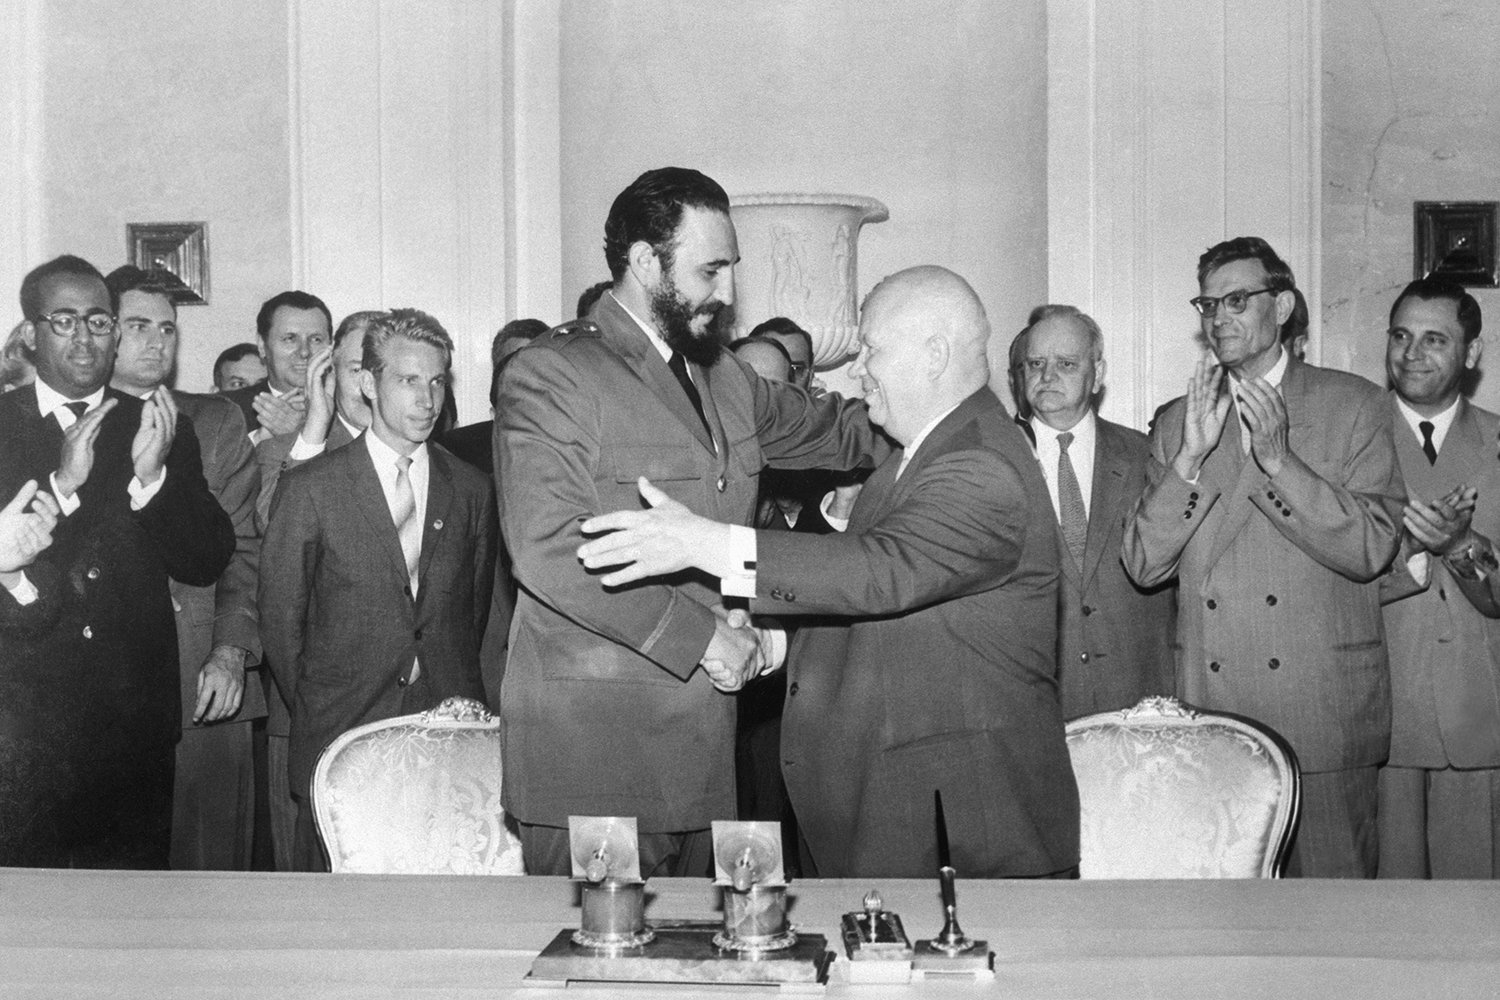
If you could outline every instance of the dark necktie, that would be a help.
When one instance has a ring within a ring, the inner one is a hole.
[[[1430,464],[1435,464],[1438,454],[1432,439],[1433,432],[1435,428],[1431,421],[1420,421],[1418,426],[1423,436],[1422,449]]]
[[[703,424],[705,430],[709,430],[702,403],[701,397],[687,370],[684,357],[679,353],[674,351],[668,361],[669,367],[689,399]]]
[[[63,407],[67,409],[73,414],[75,423],[84,415],[88,408],[87,402],[83,401],[73,401],[63,404]],[[66,427],[62,428],[66,431]],[[55,416],[57,411],[54,411]],[[59,423],[61,426],[61,419]]]
[[[1065,543],[1077,566],[1082,567],[1087,534],[1087,516],[1079,483],[1067,450],[1074,439],[1072,432],[1063,432],[1057,438],[1059,447],[1058,474],[1059,519]]]

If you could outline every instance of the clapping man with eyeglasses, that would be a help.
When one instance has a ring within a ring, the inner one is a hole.
[[[1245,236],[1217,244],[1199,259],[1200,296],[1192,300],[1213,356],[1202,358],[1184,396],[1170,403],[1153,427],[1147,485],[1127,526],[1122,553],[1127,572],[1143,587],[1178,578],[1177,694],[1198,707],[1241,713],[1271,726],[1292,744],[1302,766],[1302,814],[1287,872],[1309,877],[1371,877],[1376,873],[1376,766],[1386,758],[1390,735],[1390,683],[1376,580],[1397,552],[1405,490],[1392,443],[1383,392],[1362,378],[1305,364],[1283,350],[1278,331],[1295,306],[1293,272],[1263,239]]]
[[[21,283],[24,338],[35,359],[36,383],[0,397],[0,493],[9,498],[32,479],[54,496],[59,512],[51,546],[5,587],[10,601],[24,608],[42,599],[49,614],[28,617],[28,628],[8,631],[0,651],[0,806],[0,864],[18,866],[156,868],[167,867],[179,701],[177,651],[169,578],[197,585],[211,585],[225,568],[234,549],[234,531],[205,484],[195,435],[164,388],[143,400],[107,388],[118,341],[114,301],[99,271],[81,258],[64,255],[31,271]],[[43,596],[37,584],[57,583]]]

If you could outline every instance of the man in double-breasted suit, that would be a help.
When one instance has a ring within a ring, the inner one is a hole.
[[[966,876],[993,877],[1068,875],[1077,871],[1079,830],[1078,795],[1066,747],[1055,676],[1057,539],[1044,481],[1022,433],[987,386],[989,322],[967,282],[940,267],[920,267],[886,278],[867,298],[860,320],[861,351],[850,374],[861,379],[872,420],[903,446],[866,481],[843,534],[807,537],[780,531],[752,531],[700,518],[646,483],[641,489],[653,510],[615,512],[584,525],[588,531],[611,531],[579,550],[588,567],[623,566],[602,578],[612,584],[693,567],[726,579],[737,574],[746,533],[755,567],[751,612],[813,617],[799,628],[790,655],[782,747],[783,775],[818,876],[834,877],[924,877],[940,865],[934,830],[934,792],[941,792],[955,868]]]
[[[218,579],[234,551],[233,528],[204,481],[196,438],[167,391],[159,390],[144,400],[107,388],[118,335],[112,298],[98,269],[76,257],[60,257],[32,271],[22,282],[23,335],[35,358],[37,382],[0,396],[0,492],[9,498],[28,479],[47,484],[62,511],[51,546],[31,569],[43,586],[18,583],[2,598],[22,606],[38,602],[38,616],[0,641],[0,798],[7,818],[0,825],[0,863],[23,866],[165,868],[168,861],[175,745],[180,732],[178,655],[168,578],[203,587]]]
[[[310,780],[319,753],[337,735],[362,723],[432,708],[451,695],[482,698],[478,653],[488,611],[491,488],[480,474],[429,443],[449,377],[453,342],[433,317],[405,308],[374,320],[367,329],[360,382],[371,405],[371,427],[351,444],[285,473],[273,504],[262,552],[260,598],[264,651],[290,708],[289,779],[298,810],[294,866],[313,871],[322,866],[310,809]]]
[[[171,867],[181,870],[249,870],[254,830],[256,787],[251,722],[266,715],[259,665],[260,647],[255,597],[260,545],[254,507],[260,481],[240,410],[222,397],[173,391],[173,400],[196,432],[207,486],[233,523],[236,543],[234,556],[215,585],[201,588],[172,580],[171,589],[176,618],[182,701],[182,736],[177,747],[173,799]],[[144,399],[168,381],[175,365],[180,330],[170,288],[129,264],[112,272],[106,280],[118,304],[120,337],[111,378],[111,387]]]
[[[1043,305],[1032,311],[1021,345],[1023,391],[1038,456],[1058,522],[1061,564],[1058,667],[1064,718],[1133,706],[1142,696],[1172,693],[1174,680],[1170,642],[1175,622],[1175,594],[1169,584],[1146,590],[1129,579],[1120,560],[1121,541],[1134,504],[1143,489],[1150,453],[1146,435],[1098,417],[1093,407],[1104,380],[1103,336],[1095,320],[1070,305]]]
[[[1392,388],[1389,410],[1396,451],[1410,495],[1402,551],[1388,574],[1388,592],[1419,591],[1386,604],[1384,609],[1392,679],[1392,729],[1390,757],[1380,776],[1380,876],[1391,878],[1494,878],[1500,875],[1500,577],[1494,540],[1500,537],[1500,461],[1496,455],[1500,417],[1471,404],[1460,395],[1464,376],[1478,364],[1482,347],[1480,306],[1462,287],[1443,279],[1423,278],[1409,284],[1392,305],[1387,344],[1387,372]]]
[[[1292,272],[1265,241],[1249,236],[1220,243],[1199,258],[1200,297],[1192,300],[1219,365],[1201,361],[1185,396],[1171,403],[1154,425],[1146,488],[1126,533],[1122,552],[1127,570],[1142,587],[1178,578],[1177,685],[1179,696],[1198,706],[1244,714],[1271,726],[1292,744],[1303,768],[1302,814],[1288,870],[1309,877],[1371,877],[1376,865],[1375,774],[1389,747],[1390,684],[1376,581],[1396,553],[1404,492],[1380,390],[1361,378],[1300,363],[1280,348],[1279,327],[1294,307]]]
[[[698,171],[665,167],[642,175],[616,198],[605,226],[606,256],[616,281],[587,318],[545,334],[509,359],[502,374],[496,416],[501,523],[519,589],[501,695],[505,806],[518,818],[529,873],[568,873],[567,822],[569,814],[635,815],[639,823],[642,873],[706,875],[710,864],[709,822],[734,816],[734,699],[715,689],[714,680],[737,689],[739,675],[762,656],[757,635],[728,625],[712,582],[688,573],[650,586],[607,591],[578,565],[579,522],[590,515],[637,502],[636,481],[644,475],[693,510],[744,525],[753,517],[760,469],[770,460],[794,467],[854,467],[877,450],[863,405],[761,380],[721,348],[713,321],[734,299],[733,267],[739,256],[726,194]]]

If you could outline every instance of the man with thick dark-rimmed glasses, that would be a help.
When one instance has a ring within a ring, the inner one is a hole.
[[[1128,572],[1143,587],[1179,580],[1177,694],[1197,706],[1248,715],[1272,727],[1291,743],[1302,765],[1302,817],[1287,872],[1313,877],[1369,877],[1375,875],[1377,844],[1375,814],[1377,765],[1386,757],[1390,736],[1390,688],[1377,585],[1373,585],[1397,551],[1405,493],[1380,389],[1360,377],[1303,364],[1280,345],[1280,328],[1296,307],[1291,269],[1263,239],[1242,236],[1211,247],[1199,260],[1200,295],[1193,299],[1211,355],[1202,358],[1184,396],[1169,405],[1155,424],[1147,485],[1126,531],[1122,554]]]

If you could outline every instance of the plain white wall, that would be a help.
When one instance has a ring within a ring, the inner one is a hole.
[[[43,242],[47,256],[70,251],[86,257],[106,272],[126,261],[126,223],[208,221],[211,292],[208,306],[182,306],[177,386],[192,392],[210,388],[212,360],[228,344],[255,339],[254,318],[260,302],[286,287],[289,280],[287,38],[286,0],[237,0],[232,4],[182,4],[159,0],[115,4],[92,0],[47,0],[45,56],[46,135],[43,158]]]
[[[608,275],[602,251],[604,221],[614,196],[642,171],[667,164],[696,167],[718,180],[731,195],[771,191],[855,193],[880,199],[890,207],[890,221],[864,227],[858,247],[860,296],[883,276],[908,266],[934,263],[952,268],[972,282],[988,310],[994,332],[990,362],[1003,392],[1004,351],[1029,310],[1046,296],[1046,101],[1045,3],[1041,0],[998,3],[955,0],[875,4],[845,0],[812,4],[793,0],[602,0],[563,7],[561,74],[563,300],[553,321],[572,317],[579,292]]]
[[[1384,386],[1384,349],[1389,307],[1401,288],[1413,278],[1413,201],[1500,201],[1500,5],[1439,0],[1322,0],[1324,51],[1323,241],[1323,364],[1356,372]],[[1479,367],[1492,373],[1482,379],[1473,398],[1480,406],[1500,411],[1500,290],[1471,289],[1486,316],[1486,353]]]

